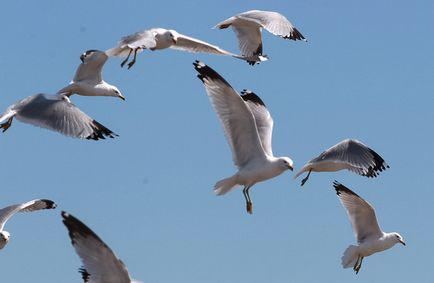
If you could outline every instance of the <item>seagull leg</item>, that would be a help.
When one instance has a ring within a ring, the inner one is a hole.
[[[126,59],[121,62],[121,67],[123,67],[125,65],[129,58],[133,50],[131,47],[130,50],[128,54]]]
[[[363,260],[364,257],[360,257],[360,261],[356,271],[356,273],[357,275],[361,267]]]
[[[13,119],[13,117],[11,117],[4,123],[0,124],[0,129],[4,129],[1,131],[4,132],[11,126]]]
[[[139,47],[137,48],[135,48],[134,52],[134,56],[132,61],[129,63],[128,64],[128,69],[129,69],[135,64],[136,60],[137,53],[139,49]]]
[[[308,174],[303,180],[302,178],[301,186],[303,186],[308,179],[310,175],[312,170],[309,170]]]
[[[253,205],[250,198],[249,193],[250,186],[245,186],[243,190],[243,193],[246,200],[246,209],[249,214],[252,214],[253,210]]]

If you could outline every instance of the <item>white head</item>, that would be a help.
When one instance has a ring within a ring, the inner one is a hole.
[[[8,242],[10,237],[10,233],[6,231],[1,231],[0,234],[0,249],[2,249]]]
[[[88,50],[83,53],[80,57],[80,61],[81,59],[82,63],[86,63],[90,61],[95,61],[100,60],[104,62],[106,61],[108,57],[104,51],[103,51],[92,49],[93,50]]]
[[[178,37],[178,33],[174,30],[167,30],[164,34],[164,36],[167,41],[171,41],[174,44],[178,43],[177,42]]]
[[[119,97],[120,99],[125,100],[125,98],[117,87],[112,85],[109,85],[108,92],[109,90],[108,94],[110,94],[107,96]]]
[[[400,243],[405,246],[406,245],[402,237],[399,233],[395,232],[388,234],[388,236],[393,240],[391,240],[394,244],[399,243]]]
[[[278,160],[279,167],[284,171],[288,169],[292,171],[293,171],[293,160],[288,157],[279,157]]]

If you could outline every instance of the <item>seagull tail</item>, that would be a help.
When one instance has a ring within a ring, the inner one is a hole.
[[[119,57],[127,57],[128,53],[129,53],[129,49],[127,48],[114,47],[107,50],[105,52],[108,57],[118,56]]]
[[[358,256],[358,247],[353,245],[350,245],[344,252],[344,253],[341,259],[343,268],[349,268],[354,266],[357,260]]]
[[[237,184],[237,178],[235,174],[234,176],[227,178],[221,180],[216,183],[214,187],[214,191],[216,194],[217,195],[221,195],[225,194],[233,189]]]

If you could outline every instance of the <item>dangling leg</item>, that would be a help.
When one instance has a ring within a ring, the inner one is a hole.
[[[4,132],[11,126],[13,119],[13,117],[10,117],[5,123],[1,124],[0,125],[0,129],[4,129],[1,131]]]
[[[134,52],[134,56],[132,61],[128,64],[128,69],[129,69],[135,64],[136,60],[137,53],[139,49],[139,47],[138,47],[136,48],[135,48]]]
[[[310,175],[312,170],[309,170],[308,174],[303,180],[302,178],[301,186],[303,186],[308,179]]]
[[[250,198],[249,193],[250,186],[245,186],[243,190],[243,193],[246,200],[246,209],[249,214],[252,214],[253,210],[253,205]]]
[[[130,50],[128,54],[126,59],[121,62],[121,67],[123,67],[125,65],[129,58],[133,50],[131,47]]]
[[[360,260],[358,267],[356,271],[356,273],[357,275],[362,265],[363,259],[365,257],[361,257]]]

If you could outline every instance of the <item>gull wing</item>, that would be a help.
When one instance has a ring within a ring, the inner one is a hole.
[[[198,39],[181,34],[171,29],[171,33],[176,37],[176,43],[169,48],[176,49],[196,53],[200,52],[216,54],[221,55],[227,55],[242,59],[243,57],[237,55],[223,49],[217,46]]]
[[[93,84],[97,84],[102,82],[102,69],[104,65],[108,58],[105,52],[97,50],[88,50],[81,55],[80,58],[82,62],[78,67],[76,71],[75,75],[72,82],[87,81]]]
[[[298,40],[302,40],[306,41],[305,37],[301,34],[287,18],[281,14],[276,12],[268,11],[252,10],[239,14],[237,17],[246,21],[254,22],[267,30],[271,33],[275,35],[279,36],[285,39]]]
[[[45,209],[52,209],[56,208],[56,204],[52,201],[47,199],[36,199],[25,203],[12,205],[4,208],[0,210],[0,231],[3,230],[5,223],[15,214],[19,212],[30,212]]]
[[[246,89],[241,92],[241,96],[251,111],[255,119],[256,125],[263,149],[268,156],[273,156],[272,147],[272,142],[273,120],[270,114],[263,101],[254,93]]]
[[[67,227],[72,244],[76,252],[85,266],[79,270],[85,283],[130,283],[131,281],[126,267],[122,261],[118,259],[111,249],[89,228],[78,219],[62,210],[63,223]]]
[[[131,50],[132,49],[139,48],[138,52],[144,49],[152,49],[156,47],[156,42],[154,34],[151,30],[144,30],[121,38],[117,46],[106,51],[106,53],[109,57],[116,56],[123,57],[127,57]]]
[[[336,181],[335,181],[333,185],[340,200],[342,204],[346,210],[353,229],[354,234],[359,244],[372,237],[381,237],[383,233],[380,228],[377,221],[374,208],[367,202],[355,193],[343,185]]]
[[[116,134],[96,121],[91,118],[70,102],[69,98],[62,94],[56,95],[37,94],[22,100],[11,107],[16,113],[16,118],[20,121],[59,132],[65,135],[73,137],[98,140],[107,137],[113,138]]]
[[[267,158],[261,143],[254,116],[249,108],[244,101],[225,79],[208,66],[201,62],[197,61],[194,64],[196,70],[199,74],[198,77],[204,84],[209,98],[221,122],[228,142],[231,148],[234,164],[240,168],[244,166],[254,159],[262,159]]]

